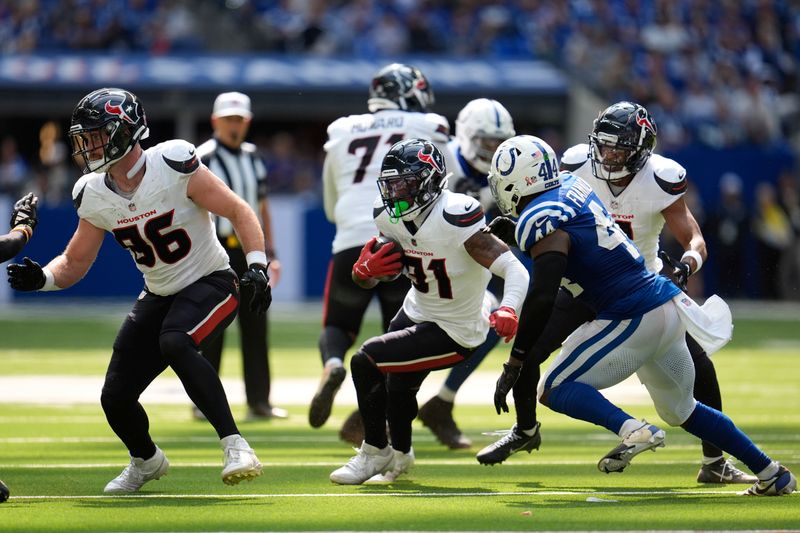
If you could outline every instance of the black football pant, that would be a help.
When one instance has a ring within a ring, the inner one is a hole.
[[[344,362],[346,353],[354,344],[360,330],[365,313],[373,296],[377,295],[380,307],[383,324],[383,331],[387,331],[391,320],[401,308],[405,297],[410,288],[410,281],[403,276],[392,282],[381,282],[371,289],[363,289],[353,282],[351,276],[352,268],[359,256],[362,246],[337,252],[331,259],[325,284],[323,310],[323,330],[319,339],[319,345],[323,366],[330,358],[339,358]]]
[[[159,374],[170,366],[177,374],[190,398],[204,414],[221,438],[238,432],[229,407],[224,389],[215,370],[199,351],[210,340],[217,336],[235,317],[239,299],[236,276],[231,270],[217,271],[202,278],[174,295],[160,296],[144,291],[123,323],[115,341],[101,396],[101,403],[110,426],[126,446],[133,457],[150,458],[155,452],[155,446],[149,434],[149,419],[139,400],[140,395]]]
[[[260,314],[250,311],[249,304],[253,289],[249,286],[243,286],[241,290],[241,301],[245,303],[239,309],[238,317],[245,389],[247,404],[251,407],[255,407],[259,404],[270,404],[270,372],[268,354],[268,325],[267,314]],[[207,347],[203,347],[203,354],[219,374],[224,343],[224,330],[218,336],[208,342]],[[240,247],[230,248],[223,244],[229,256],[231,266],[240,278],[245,273],[248,267],[245,254]]]
[[[540,366],[563,342],[575,330],[584,323],[594,319],[595,314],[593,310],[572,296],[570,292],[562,288],[558,293],[553,311],[543,332],[523,366],[520,376],[513,389],[518,426],[526,429],[534,427],[536,420],[536,389],[540,376]],[[687,332],[686,339],[695,368],[694,397],[703,404],[721,411],[722,407],[720,388],[713,363],[699,344]],[[705,457],[717,457],[723,454],[722,450],[710,443],[703,441],[702,446]]]
[[[387,447],[386,424],[388,420],[393,448],[407,454],[412,446],[412,421],[416,418],[418,410],[416,395],[422,382],[432,370],[449,368],[465,360],[474,352],[474,348],[464,348],[448,336],[446,332],[433,322],[413,323],[401,309],[391,322],[387,333],[367,340],[351,359],[351,372],[357,395],[359,410],[363,418],[365,433],[365,442],[379,448]]]

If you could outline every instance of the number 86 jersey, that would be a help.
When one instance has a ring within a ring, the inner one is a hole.
[[[79,217],[97,227],[110,232],[118,243],[129,251],[139,270],[143,273],[147,290],[155,294],[165,296],[176,293],[197,280],[211,273],[228,267],[228,257],[216,237],[215,229],[209,212],[196,205],[187,195],[188,179],[200,166],[193,144],[180,140],[171,140],[145,150],[146,172],[139,186],[130,197],[124,197],[112,189],[113,185],[105,173],[92,173],[84,175],[73,188],[73,201]]]

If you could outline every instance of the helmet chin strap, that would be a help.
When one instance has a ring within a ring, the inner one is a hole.
[[[146,156],[143,150],[139,158],[129,171],[126,174],[127,179],[131,179],[138,173],[145,163],[146,159]]]

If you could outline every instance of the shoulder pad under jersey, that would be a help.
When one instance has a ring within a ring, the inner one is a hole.
[[[573,171],[584,165],[589,159],[589,152],[590,148],[588,144],[584,143],[569,147],[561,157],[560,166],[560,170]]]
[[[662,190],[671,195],[681,195],[686,192],[688,185],[685,168],[674,160],[656,154],[652,154],[650,160],[651,166],[653,173],[653,178]]]
[[[200,160],[197,155],[196,150],[194,145],[184,140],[176,139],[162,143],[153,148],[159,149],[159,155],[163,162],[170,168],[177,173],[183,175],[191,175],[200,167]]]
[[[446,198],[446,203],[443,210],[443,217],[449,224],[459,227],[467,227],[485,221],[484,213],[480,203],[476,199],[466,195],[457,193],[449,193]]]
[[[450,138],[450,128],[448,119],[441,115],[434,113],[425,113],[425,120],[432,123],[434,129],[431,140],[436,143],[440,143],[444,144],[448,142]]]

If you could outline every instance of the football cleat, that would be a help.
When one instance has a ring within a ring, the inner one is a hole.
[[[797,487],[797,481],[794,475],[788,469],[783,466],[779,465],[777,473],[772,477],[767,480],[758,480],[748,489],[740,493],[740,495],[753,496],[778,496],[791,494]]]
[[[141,458],[132,457],[128,466],[123,470],[121,474],[109,482],[104,489],[104,493],[129,493],[138,491],[147,481],[159,479],[167,473],[169,467],[169,463],[163,451],[156,446],[156,452],[152,457],[146,460]]]
[[[323,375],[317,390],[311,402],[309,412],[309,423],[314,428],[319,428],[326,422],[330,415],[334,398],[342,384],[346,376],[346,369],[342,366],[326,366],[323,372]]]
[[[733,484],[742,483],[746,484],[753,483],[758,481],[757,477],[746,473],[736,468],[732,462],[721,457],[720,459],[712,463],[703,465],[697,475],[697,482],[702,483],[727,484]]]
[[[228,442],[224,442],[229,438],[223,439],[224,462],[222,473],[221,475],[223,483],[227,485],[234,485],[244,480],[251,480],[258,476],[262,475],[262,465],[245,439],[240,436],[236,436]]]
[[[347,464],[332,472],[329,477],[332,482],[344,485],[359,485],[376,475],[386,473],[392,466],[394,455],[394,451],[388,444],[385,448],[381,449],[363,442],[360,448],[354,448],[357,454],[349,460]]]
[[[441,443],[452,449],[460,449],[469,448],[472,443],[461,431],[453,418],[452,413],[454,404],[441,399],[437,396],[434,396],[423,405],[419,410],[418,417],[423,424],[430,429]]]
[[[384,484],[393,483],[402,474],[407,473],[414,466],[415,460],[415,456],[412,447],[407,454],[396,450],[393,451],[394,456],[388,470],[383,474],[376,474],[364,482],[364,484]]]
[[[287,419],[289,416],[288,411],[282,408],[276,407],[266,403],[259,403],[253,406],[249,406],[247,411],[246,420],[250,421],[278,419]]]
[[[651,450],[655,451],[655,448],[664,446],[665,432],[656,426],[643,421],[643,425],[639,429],[635,430],[623,439],[621,443],[602,458],[598,463],[598,469],[603,473],[621,472],[629,465],[631,460],[637,455],[647,450]]]
[[[541,424],[537,422],[534,428],[535,432],[532,436],[529,436],[519,429],[516,423],[507,434],[498,441],[483,448],[476,456],[479,463],[486,465],[490,465],[499,464],[506,460],[511,454],[521,451],[526,451],[530,454],[533,449],[539,449],[541,442],[540,428]]]

